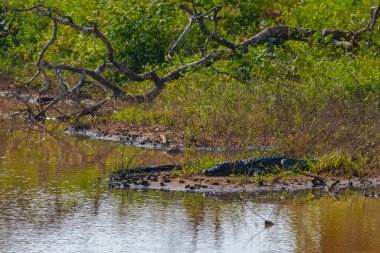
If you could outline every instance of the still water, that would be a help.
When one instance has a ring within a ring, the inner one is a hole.
[[[106,180],[108,171],[116,167],[122,157],[131,159],[140,164],[151,164],[168,163],[180,160],[182,155],[175,157],[160,152],[146,151],[109,142],[81,139],[57,135],[61,129],[52,129],[45,131],[39,128],[20,129],[10,133],[7,126],[0,123],[0,252],[8,253],[13,252],[380,252],[380,199],[363,199],[360,192],[346,192],[338,199],[327,196],[315,199],[318,193],[309,192],[245,195],[205,196],[200,194],[177,192],[119,190],[108,190]],[[264,228],[264,218],[273,221],[275,225],[269,228]]]

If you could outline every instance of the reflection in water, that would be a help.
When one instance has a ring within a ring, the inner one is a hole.
[[[0,252],[364,252],[377,252],[380,247],[380,218],[378,214],[380,203],[378,199],[363,199],[357,195],[349,193],[339,201],[332,199],[327,196],[317,201],[304,201],[310,197],[311,193],[298,193],[286,201],[278,201],[289,194],[259,194],[255,197],[234,195],[212,196],[175,192],[108,190],[106,179],[108,171],[116,167],[120,155],[137,157],[140,163],[152,164],[169,163],[181,158],[173,158],[159,152],[143,151],[108,142],[83,140],[67,137],[63,139],[48,133],[44,137],[44,131],[28,129],[11,134],[6,132],[4,125],[0,130]],[[272,228],[265,229],[263,220],[259,215],[276,223]]]

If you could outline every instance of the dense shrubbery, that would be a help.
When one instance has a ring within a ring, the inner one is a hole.
[[[150,124],[155,123],[175,125],[184,131],[188,142],[227,143],[231,145],[277,145],[288,153],[309,154],[341,149],[375,155],[379,151],[380,89],[379,25],[373,33],[373,45],[369,48],[362,46],[352,53],[311,39],[308,43],[287,42],[280,47],[276,47],[273,54],[264,46],[252,48],[243,56],[239,55],[232,59],[221,61],[196,73],[189,73],[181,79],[170,84],[157,100],[145,105],[134,106],[115,116],[115,120]],[[188,21],[188,16],[176,7],[183,2],[178,0],[132,1],[113,0],[109,1],[60,1],[46,0],[40,2],[56,7],[64,13],[72,16],[77,23],[88,24],[95,21],[113,43],[118,60],[138,72],[154,69],[162,73],[191,60],[198,59],[206,40],[195,25],[180,47],[179,51],[172,60],[165,59],[165,52],[181,33]],[[284,0],[278,1],[200,0],[199,9],[207,9],[217,4],[225,4],[220,14],[224,18],[218,23],[217,32],[231,40],[241,41],[273,24],[286,24],[300,27],[331,28],[353,31],[363,26],[369,18],[370,1],[301,1]],[[0,70],[26,77],[38,52],[51,34],[51,24],[44,18],[25,13],[6,14],[0,17],[0,54],[2,58]],[[53,62],[63,62],[78,66],[95,67],[106,58],[105,50],[99,41],[90,36],[81,34],[66,27],[60,27],[59,38],[46,57]],[[37,1],[10,1],[9,6],[30,6]],[[146,90],[144,82],[128,88],[133,91]],[[127,80],[113,76],[122,85],[127,85]],[[218,47],[215,43],[209,42],[208,47]]]

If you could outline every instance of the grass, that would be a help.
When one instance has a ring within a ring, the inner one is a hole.
[[[340,152],[337,151],[321,157],[318,162],[313,165],[312,166],[311,170],[319,174],[323,173],[335,176],[357,177],[362,177],[366,175],[370,169],[376,166],[376,160],[371,160],[367,157],[357,154],[357,155],[342,151]]]
[[[319,175],[345,177],[349,178],[354,177],[365,177],[374,171],[378,173],[379,165],[378,163],[379,159],[379,155],[371,159],[369,157],[358,154],[352,154],[346,151],[335,151],[328,154],[322,155],[317,162],[309,163],[310,169],[304,172]],[[280,169],[269,174],[251,176],[245,175],[232,175],[231,180],[236,181],[241,185],[249,184],[255,182],[259,185],[263,185],[270,182],[276,183],[283,179],[287,179],[287,178],[296,176],[299,174]],[[184,176],[198,175],[202,173],[202,171],[213,166],[217,163],[224,161],[220,158],[212,158],[205,156],[200,157],[193,157],[189,159],[185,157],[181,163],[184,170],[178,174]]]
[[[159,124],[168,126],[172,126],[174,123],[173,119],[164,111],[152,111],[147,107],[143,105],[137,105],[128,107],[120,112],[112,116],[112,119],[118,122],[131,123],[141,125],[146,125]]]
[[[196,174],[201,174],[204,170],[213,166],[217,163],[222,161],[219,159],[205,156],[199,157],[194,157],[190,158],[185,156],[180,163],[180,165],[183,169],[181,173],[182,176],[188,176]]]

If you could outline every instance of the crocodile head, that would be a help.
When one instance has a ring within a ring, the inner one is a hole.
[[[224,163],[216,164],[216,165],[204,171],[203,174],[207,176],[226,176],[230,175],[235,167],[235,164],[231,162],[226,162]]]
[[[311,163],[316,161],[315,159],[305,160],[300,160],[289,158],[285,158],[281,160],[281,165],[285,168],[289,170],[293,170],[293,171],[297,169],[304,169],[309,168],[310,164]]]

